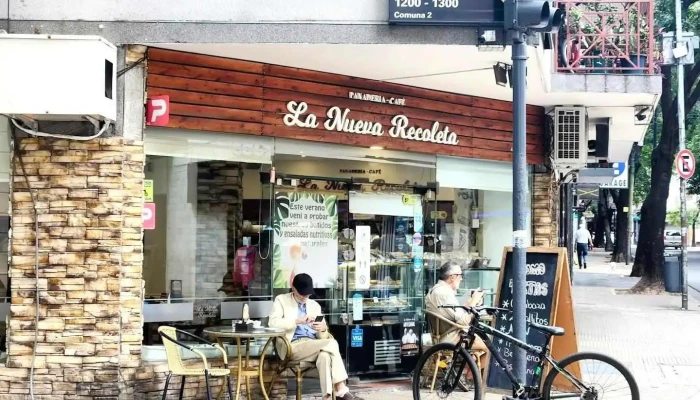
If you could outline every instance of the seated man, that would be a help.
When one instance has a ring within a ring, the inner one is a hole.
[[[440,267],[439,274],[439,280],[437,284],[433,286],[425,297],[425,303],[426,311],[436,314],[456,323],[456,324],[468,326],[473,316],[462,309],[458,309],[440,308],[440,306],[449,305],[459,305],[456,295],[457,291],[462,280],[462,271],[459,265],[453,262],[447,262]],[[475,291],[465,305],[469,307],[479,306],[483,300],[484,292],[479,289]],[[441,341],[457,343],[459,339],[459,332],[455,330],[443,336]],[[471,350],[487,352],[487,348],[480,338],[476,337]],[[444,324],[440,324],[440,328],[441,332],[437,332],[441,336],[453,327]],[[482,365],[485,365],[483,361],[485,361],[482,356]]]
[[[350,393],[344,382],[348,377],[339,350],[338,342],[329,336],[325,320],[315,322],[316,317],[321,316],[321,306],[315,301],[308,298],[314,293],[312,278],[307,274],[302,273],[295,276],[292,282],[292,292],[277,296],[274,301],[272,312],[269,318],[269,326],[286,330],[288,339],[291,343],[293,353],[292,361],[315,362],[319,373],[321,387],[324,399],[330,399],[333,384],[335,387],[336,400],[363,400]]]

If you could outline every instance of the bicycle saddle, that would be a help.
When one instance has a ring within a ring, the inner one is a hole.
[[[566,333],[565,332],[564,328],[557,327],[553,326],[548,326],[537,324],[532,322],[528,322],[528,325],[533,328],[539,331],[547,333],[554,336],[562,336]]]

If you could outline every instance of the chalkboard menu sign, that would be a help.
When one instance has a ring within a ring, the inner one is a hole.
[[[396,24],[425,25],[444,25],[461,26],[468,25],[491,26],[502,26],[504,17],[504,4],[502,0],[389,0],[389,23]]]
[[[558,248],[529,248],[526,257],[527,278],[526,289],[527,320],[542,325],[553,325],[555,312],[560,273],[565,256]],[[497,304],[501,308],[513,309],[513,254],[511,249],[506,249],[501,270]],[[488,387],[508,390],[512,389],[512,384],[501,368],[496,363],[495,358],[491,358],[489,363],[488,376],[486,383]],[[497,351],[501,354],[507,363],[507,368],[512,370],[516,346],[501,339],[494,338]],[[513,317],[511,313],[501,313],[494,319],[493,328],[509,335],[513,336]],[[546,339],[542,333],[534,329],[527,327],[526,343],[536,347],[544,347]],[[527,355],[526,384],[530,384],[538,361],[537,356]]]

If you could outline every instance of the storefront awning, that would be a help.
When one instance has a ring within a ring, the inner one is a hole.
[[[512,192],[513,171],[511,163],[451,157],[445,157],[437,156],[437,180],[441,187],[495,191]]]
[[[237,162],[271,164],[274,147],[272,138],[246,135],[233,135],[176,129],[162,128],[149,128],[145,130],[144,138],[146,154],[185,158],[199,160],[217,160]]]

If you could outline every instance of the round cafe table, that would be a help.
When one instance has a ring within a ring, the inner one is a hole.
[[[259,328],[248,331],[236,331],[234,327],[230,326],[218,326],[204,329],[204,333],[214,338],[218,344],[225,348],[222,341],[227,341],[234,338],[237,346],[237,366],[230,366],[230,373],[237,376],[236,383],[236,390],[235,399],[239,400],[241,383],[242,378],[245,378],[248,400],[252,400],[250,388],[249,378],[257,376],[259,380],[263,395],[265,400],[269,400],[264,384],[263,368],[265,356],[269,347],[274,344],[275,339],[280,337],[285,338],[286,333],[283,329],[273,328]],[[258,338],[266,338],[268,339],[260,355],[259,364],[257,368],[253,368],[249,366],[249,361],[250,339],[255,339]],[[241,343],[245,338],[245,363],[243,363],[242,354],[243,353]],[[216,398],[218,400],[222,397],[226,385],[223,385]]]

